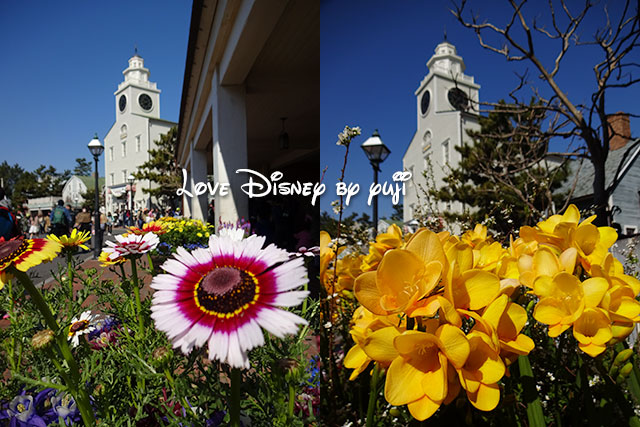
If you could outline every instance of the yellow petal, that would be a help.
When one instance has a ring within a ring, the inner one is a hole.
[[[606,347],[606,345],[599,345],[591,343],[592,344],[584,344],[580,343],[579,346],[580,349],[592,357],[595,357],[605,351]]]
[[[445,355],[439,352],[438,364],[435,370],[425,372],[422,383],[423,393],[432,400],[439,403],[445,399],[447,395],[447,387],[448,383],[447,376],[447,371],[448,361]]]
[[[424,316],[425,317],[433,317],[437,312],[440,307],[440,303],[438,299],[441,296],[437,295],[433,295],[429,297],[418,302],[414,307],[408,314],[412,317]]]
[[[506,309],[509,298],[505,295],[501,295],[488,305],[482,315],[483,319],[485,319],[493,328],[497,330],[502,316]]]
[[[370,271],[363,273],[357,277],[354,283],[354,292],[359,302],[372,313],[380,315],[388,315],[387,311],[383,309],[380,303],[381,295],[376,284],[376,271]]]
[[[371,360],[366,354],[361,347],[357,346],[353,346],[349,351],[345,357],[344,362],[344,366],[350,369],[354,369],[350,376],[349,380],[354,380],[359,374],[365,370]]]
[[[533,340],[529,337],[523,334],[519,334],[515,340],[507,341],[501,341],[501,348],[519,355],[528,355],[535,346]]]
[[[416,420],[423,421],[432,416],[440,407],[440,403],[436,403],[431,400],[428,397],[424,396],[422,398],[416,401],[409,403],[407,406],[411,414]]]
[[[440,348],[454,367],[458,369],[462,367],[466,361],[469,355],[470,349],[469,343],[464,333],[458,328],[452,325],[444,324],[436,332],[436,336],[440,339],[441,343]]]
[[[582,344],[587,345],[592,343],[599,345],[605,344],[607,342],[612,338],[612,334],[610,326],[610,321],[601,309],[587,308],[573,325],[573,336]]]
[[[575,247],[572,247],[567,249],[560,255],[559,260],[560,265],[562,269],[569,274],[573,274],[575,267],[576,262],[578,253]]]
[[[564,222],[574,223],[576,224],[579,222],[580,218],[580,213],[577,207],[573,204],[572,204],[567,207],[567,208],[563,215],[562,214],[561,221]]]
[[[556,298],[548,297],[542,299],[536,304],[533,315],[536,320],[547,325],[555,325],[560,323],[565,315],[564,310],[563,312],[561,302],[556,299]]]
[[[441,296],[437,296],[437,300],[439,304],[442,314],[446,321],[459,328],[462,326],[462,320],[460,316],[451,302],[447,299]]]
[[[372,359],[378,362],[386,363],[390,363],[399,355],[393,344],[394,340],[401,333],[394,327],[385,327],[369,334],[365,339],[363,345],[364,352]]]
[[[397,357],[391,364],[388,370],[385,385],[385,398],[390,404],[398,406],[410,403],[422,398],[424,394],[422,390],[422,386],[423,372],[416,368],[403,357]]]
[[[410,251],[417,256],[424,262],[435,261],[439,261],[442,266],[448,266],[448,262],[445,255],[441,242],[437,235],[429,230],[424,229],[414,234],[406,246],[406,250]]]
[[[536,276],[554,276],[560,269],[560,265],[556,256],[547,248],[543,247],[538,250],[534,256],[533,260]]]
[[[599,277],[594,277],[586,280],[582,283],[584,295],[585,307],[588,308],[592,308],[598,306],[604,295],[609,288],[609,284],[607,280],[603,278]]]
[[[490,411],[494,409],[499,402],[500,398],[500,389],[498,384],[491,384],[489,385],[481,384],[477,392],[475,393],[467,393],[469,400],[473,406],[480,410],[485,411]]]
[[[379,290],[382,295],[399,295],[407,288],[414,286],[423,269],[423,262],[411,252],[400,249],[393,249],[386,252],[378,268],[377,273],[376,282]]]
[[[454,286],[453,292],[454,294],[454,305],[458,308],[468,308],[472,310],[478,310],[484,307],[494,299],[498,293],[500,288],[500,282],[498,277],[491,273],[480,270],[471,270],[462,274],[461,279],[461,286]]]

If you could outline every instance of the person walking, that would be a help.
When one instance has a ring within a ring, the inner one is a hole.
[[[36,238],[40,232],[40,225],[38,216],[34,213],[32,213],[29,222],[30,222],[29,233],[29,238],[33,240],[35,234]]]
[[[63,200],[59,200],[49,216],[51,223],[52,233],[58,237],[68,234],[71,223],[71,217],[69,212],[64,206]]]
[[[91,234],[91,229],[92,223],[91,216],[86,207],[81,210],[81,212],[77,214],[75,223],[75,227],[81,232],[87,231]]]
[[[11,202],[6,196],[4,188],[0,186],[0,237],[6,240],[22,235],[17,216],[11,211]]]

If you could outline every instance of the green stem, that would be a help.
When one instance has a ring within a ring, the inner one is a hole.
[[[139,332],[141,339],[144,335],[144,326],[142,314],[142,310],[139,285],[137,273],[136,258],[131,258],[133,288],[135,296],[137,316],[139,328]]]
[[[240,369],[236,368],[232,368],[231,373],[231,393],[229,405],[230,411],[230,427],[240,427],[240,388],[242,380],[242,375]]]
[[[66,255],[67,255],[68,282],[70,297],[70,301],[74,301],[73,283],[74,277],[73,260],[73,256],[72,254],[69,250]]]
[[[292,418],[293,416],[295,404],[295,392],[294,388],[292,384],[289,384],[288,387],[289,393],[288,410],[289,418]]]
[[[71,376],[69,380],[71,383],[67,385],[76,402],[81,414],[85,426],[91,426],[95,425],[95,418],[90,406],[89,397],[84,387],[81,383],[81,379],[79,369],[68,345],[65,334],[60,334],[60,328],[50,309],[39,290],[35,286],[25,272],[20,271],[12,266],[9,269],[9,273],[18,278],[21,283],[29,294],[33,302],[43,316],[48,327],[56,333],[56,338],[58,346],[69,368]]]
[[[154,266],[152,260],[151,253],[149,252],[147,252],[147,255],[149,267],[149,272],[152,274],[154,270]]]
[[[367,410],[366,427],[372,427],[374,424],[375,410],[377,401],[378,393],[378,384],[380,373],[380,371],[377,364],[374,364],[374,366],[370,382],[370,388],[368,405]]]
[[[527,417],[529,421],[529,425],[533,427],[543,427],[546,425],[541,403],[536,390],[531,366],[529,361],[528,356],[520,356],[518,359],[519,370],[524,393],[523,394],[527,408]]]
[[[13,280],[9,279],[7,284],[9,300],[9,317],[11,325],[15,325],[15,316],[14,309],[15,303],[12,286],[12,281]],[[8,358],[11,365],[11,372],[17,372],[16,366],[17,367],[15,360],[14,360],[16,348],[16,337],[12,334],[8,351]]]

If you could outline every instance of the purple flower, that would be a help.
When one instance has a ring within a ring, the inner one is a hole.
[[[9,427],[18,427],[29,426],[46,427],[47,423],[45,421],[36,411],[36,403],[33,396],[21,394],[15,397],[9,404],[8,410],[0,411],[0,419],[9,419]]]
[[[51,398],[52,409],[55,414],[57,419],[61,418],[65,423],[65,425],[71,425],[75,422],[80,421],[80,414],[73,397],[69,393],[59,393]]]

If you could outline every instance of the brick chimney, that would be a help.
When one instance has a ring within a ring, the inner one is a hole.
[[[610,127],[609,131],[611,135],[610,142],[610,150],[613,151],[624,147],[631,138],[629,115],[623,112],[618,112],[608,116],[608,119]]]

